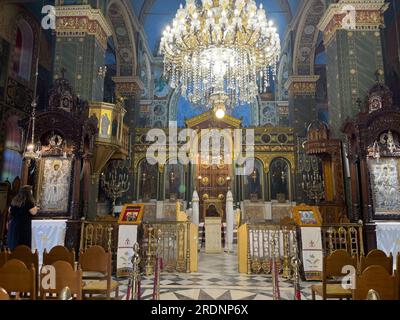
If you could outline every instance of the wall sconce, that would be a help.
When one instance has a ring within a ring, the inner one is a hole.
[[[101,66],[100,68],[99,66],[98,75],[100,77],[105,78],[107,71],[107,66]]]

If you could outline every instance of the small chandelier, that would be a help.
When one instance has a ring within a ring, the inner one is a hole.
[[[268,21],[262,3],[258,8],[254,0],[202,0],[202,5],[196,5],[196,0],[186,0],[185,8],[181,4],[171,26],[167,26],[161,39],[160,52],[164,57],[164,73],[169,79],[171,88],[180,88],[182,96],[194,104],[199,104],[214,107],[217,117],[223,117],[226,111],[222,104],[230,108],[247,103],[253,103],[258,93],[265,92],[276,72],[276,67],[280,53],[280,42],[279,35],[272,21]]]
[[[36,145],[34,140],[35,134],[36,114],[36,105],[37,107],[36,98],[32,103],[31,128],[31,141],[27,146],[25,151],[23,155],[24,159],[31,160],[35,160],[40,158],[41,156],[41,148],[40,144]]]

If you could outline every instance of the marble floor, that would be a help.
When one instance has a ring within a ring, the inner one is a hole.
[[[181,273],[162,273],[160,277],[160,285],[161,283],[160,296],[160,300],[273,300],[273,289],[271,276],[265,275],[255,275],[239,274],[237,268],[237,258],[236,253],[206,254],[202,251],[199,255],[198,272],[189,274]],[[281,278],[279,282],[280,286],[280,294],[282,300],[294,300],[294,291],[292,282]],[[152,300],[153,284],[153,277],[145,278],[142,279],[142,299],[147,300]],[[310,287],[313,283],[301,283],[302,295],[302,299],[306,300],[311,299],[311,294]],[[120,292],[125,295],[127,288],[127,280],[124,280]]]

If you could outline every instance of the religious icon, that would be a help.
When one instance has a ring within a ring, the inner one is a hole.
[[[121,224],[126,225],[133,224],[131,225],[136,225],[141,223],[143,217],[143,213],[144,205],[142,204],[131,204],[129,205],[125,205],[123,208],[119,217],[118,223]]]
[[[299,211],[299,213],[301,217],[301,222],[304,224],[310,225],[315,224],[315,225],[317,224],[317,220],[316,220],[312,211]]]
[[[109,119],[107,114],[104,114],[101,118],[101,137],[108,137],[109,135],[110,119]]]
[[[293,208],[293,217],[297,224],[302,227],[318,227],[322,225],[322,220],[318,207],[308,206],[304,205],[300,205],[298,206]]]
[[[388,214],[397,213],[400,205],[400,179],[398,162],[394,158],[390,159],[369,160],[372,184],[374,205],[376,214]]]
[[[203,177],[202,179],[202,183],[204,186],[208,186],[209,184],[209,178],[207,177]]]
[[[41,211],[48,212],[68,212],[69,195],[71,172],[71,160],[67,159],[51,158],[42,160],[45,162],[41,172],[41,186],[39,187],[40,193],[40,201]]]
[[[225,185],[225,178],[223,177],[219,177],[217,181],[218,185],[222,186]]]

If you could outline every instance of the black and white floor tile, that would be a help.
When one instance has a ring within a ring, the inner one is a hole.
[[[162,273],[160,277],[160,300],[273,300],[273,289],[271,276],[267,275],[255,275],[239,274],[237,268],[237,256],[235,253],[211,254],[200,253],[199,258],[199,269],[197,273],[186,274]],[[281,300],[294,300],[293,282],[284,279],[280,279],[279,285]],[[153,293],[153,277],[146,277],[142,279],[142,300],[151,300]],[[313,283],[301,283],[302,295],[302,299],[307,300],[311,299],[311,294],[310,287]],[[124,280],[120,289],[120,294],[126,295],[128,281]]]

